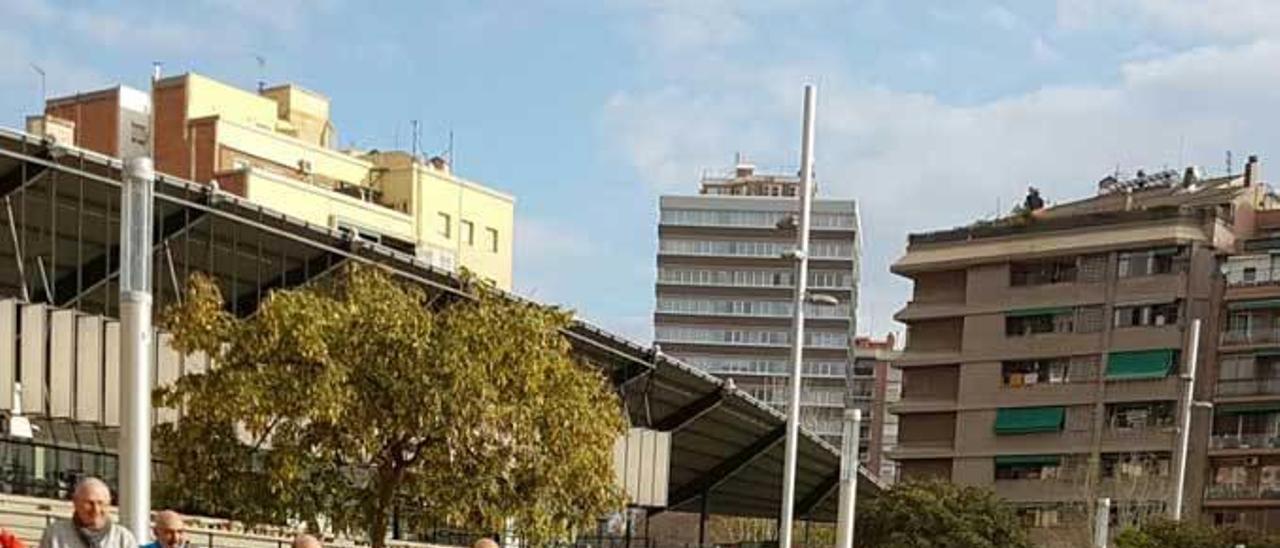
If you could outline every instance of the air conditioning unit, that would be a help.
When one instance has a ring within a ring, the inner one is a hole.
[[[298,169],[300,173],[307,174],[311,174],[312,170],[312,165],[310,161],[305,159],[300,159],[298,162]]]

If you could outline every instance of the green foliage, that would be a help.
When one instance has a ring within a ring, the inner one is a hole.
[[[936,481],[901,483],[874,498],[859,502],[855,540],[857,546],[871,548],[1027,548],[1032,546],[1020,521],[1012,508],[984,489]]]
[[[1231,548],[1238,545],[1243,545],[1253,548],[1280,548],[1280,537],[1264,537],[1245,530],[1216,528],[1198,521],[1174,521],[1163,517],[1147,520],[1139,527],[1127,528],[1115,537],[1113,545],[1117,548]]]
[[[392,508],[398,505],[407,528],[445,523],[498,532],[510,518],[533,544],[593,527],[596,518],[620,507],[622,500],[612,475],[612,446],[624,424],[616,397],[599,371],[575,361],[560,330],[571,322],[571,314],[533,304],[513,301],[484,286],[471,287],[475,300],[458,299],[433,307],[427,294],[370,267],[349,267],[325,284],[271,294],[251,318],[229,316],[215,283],[204,277],[192,277],[184,300],[161,316],[178,350],[212,355],[218,365],[207,373],[184,376],[172,388],[156,391],[157,404],[184,410],[178,423],[157,427],[158,452],[169,464],[162,494],[177,505],[257,523],[299,520],[369,537],[376,546],[382,546]]]

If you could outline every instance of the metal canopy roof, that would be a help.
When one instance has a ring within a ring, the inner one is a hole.
[[[778,516],[782,473],[784,416],[711,375],[580,320],[565,332],[579,354],[612,376],[633,424],[672,432],[669,484],[669,510],[699,512],[702,494],[708,494],[706,509],[715,514],[767,517]],[[120,161],[88,151],[55,145],[21,132],[0,130],[0,213],[5,218],[0,237],[0,295],[28,299],[115,317],[118,289],[115,280],[119,233]],[[376,244],[354,240],[329,228],[308,223],[203,185],[159,174],[156,187],[154,281],[157,310],[175,300],[179,282],[198,270],[215,276],[234,311],[248,314],[271,289],[297,286],[325,276],[347,261],[377,264],[432,291],[464,297],[456,277],[411,256]],[[830,522],[836,515],[839,451],[806,430],[799,446],[796,516]],[[883,487],[860,468],[859,496],[873,495]]]

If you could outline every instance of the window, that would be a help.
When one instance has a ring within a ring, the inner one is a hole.
[[[1176,247],[1171,247],[1152,250],[1121,252],[1118,258],[1118,274],[1120,278],[1156,275],[1173,273],[1180,249]]]
[[[1072,282],[1076,281],[1078,270],[1076,257],[1070,257],[1041,261],[1012,263],[1010,267],[1010,285],[1015,286],[1031,286]]]
[[[1117,430],[1139,430],[1165,428],[1172,427],[1174,422],[1174,409],[1172,401],[1160,401],[1156,402],[1146,402],[1111,404],[1107,406],[1108,427]]]
[[[1006,335],[1012,337],[1026,336],[1049,333],[1069,333],[1073,331],[1074,325],[1074,313],[1070,308],[1062,309],[1040,310],[1013,312],[1006,314]]]
[[[447,239],[451,238],[452,220],[450,215],[443,212],[439,212],[438,215],[439,224],[438,229],[438,234]]]
[[[995,458],[995,480],[1039,480],[1056,479],[1060,477],[1062,470],[1061,456],[1056,455],[1020,455],[1016,456],[999,456]]]
[[[489,252],[495,253],[499,252],[498,231],[493,228],[486,228]]]
[[[475,240],[474,226],[473,222],[466,220],[460,220],[460,229],[461,231],[460,236],[465,243],[470,246],[474,246]]]
[[[1243,269],[1242,274],[1243,282],[1253,282],[1257,280],[1257,269],[1254,267],[1247,267]]]
[[[1168,477],[1170,469],[1170,455],[1166,453],[1103,453],[1102,458],[1102,477],[1109,478],[1136,479],[1146,477]]]
[[[1060,384],[1068,381],[1070,358],[1048,358],[1043,359],[1012,361],[1002,363],[1002,379],[1004,385],[1015,388],[1033,386],[1041,384]]]
[[[1179,306],[1177,302],[1151,305],[1118,306],[1114,312],[1113,325],[1118,328],[1146,326],[1161,326],[1177,324]]]

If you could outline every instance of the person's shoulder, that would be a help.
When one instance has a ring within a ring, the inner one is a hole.
[[[115,546],[118,548],[138,548],[139,545],[135,537],[129,529],[121,525],[117,524],[114,526]]]
[[[59,535],[59,536],[75,532],[71,520],[67,519],[59,519],[52,522],[45,530],[45,536],[54,535]]]

